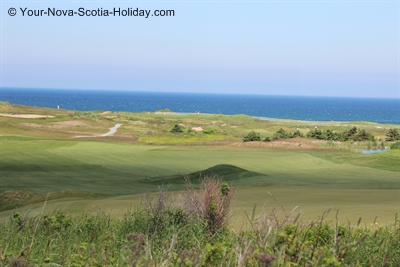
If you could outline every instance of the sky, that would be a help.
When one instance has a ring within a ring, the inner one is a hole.
[[[64,89],[92,89],[181,92],[323,96],[400,98],[399,81],[399,1],[135,1],[5,1],[1,0],[1,87],[47,88]],[[94,11],[133,10],[163,10],[174,10],[174,16],[78,16],[47,16],[43,12],[49,9],[53,10]],[[41,9],[42,16],[29,16],[28,12],[39,13]],[[10,8],[15,8],[17,14],[10,16]]]

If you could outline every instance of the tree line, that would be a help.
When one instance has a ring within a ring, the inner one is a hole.
[[[275,132],[272,137],[266,137],[262,140],[260,133],[253,131],[249,132],[243,139],[243,142],[256,141],[263,141],[267,142],[276,140],[293,138],[298,137],[303,137],[317,139],[321,140],[338,141],[376,141],[375,137],[372,133],[368,132],[364,129],[359,129],[356,127],[352,127],[351,129],[341,132],[337,132],[330,129],[325,130],[319,129],[314,129],[310,131],[305,135],[298,130],[292,131],[286,131],[282,128]],[[400,135],[396,128],[392,128],[386,135],[386,141],[393,141],[400,140]]]

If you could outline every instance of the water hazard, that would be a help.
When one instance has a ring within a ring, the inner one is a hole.
[[[368,149],[366,150],[361,150],[362,154],[367,154],[380,153],[388,151],[390,149]]]

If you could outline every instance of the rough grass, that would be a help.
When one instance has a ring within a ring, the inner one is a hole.
[[[281,185],[272,185],[268,186],[253,186],[237,187],[235,200],[233,204],[233,215],[230,226],[237,230],[246,225],[246,214],[250,217],[256,204],[255,214],[276,210],[281,213],[282,207],[288,212],[294,209],[302,214],[305,220],[317,220],[325,211],[331,210],[325,220],[334,222],[336,211],[339,211],[340,222],[344,224],[349,223],[354,226],[361,217],[361,225],[368,226],[376,220],[380,226],[392,222],[395,214],[400,212],[399,203],[398,189],[387,190],[369,189],[340,189],[296,187]],[[129,210],[140,206],[142,195],[137,195],[90,198],[84,195],[76,198],[67,198],[48,201],[45,211],[63,210],[73,214],[78,214],[82,212],[94,212],[100,209],[106,211],[112,218],[121,218]],[[45,196],[43,194],[41,201],[19,209],[33,216],[40,214]],[[10,216],[11,211],[1,213],[0,217]]]
[[[299,214],[281,209],[265,210],[258,215],[254,212],[246,217],[248,226],[235,231],[225,225],[229,218],[230,205],[235,190],[217,179],[207,178],[202,181],[199,190],[194,191],[190,183],[178,202],[171,198],[170,194],[161,189],[156,195],[147,195],[142,200],[140,208],[127,210],[121,218],[112,217],[103,210],[99,209],[94,213],[86,213],[73,216],[61,210],[50,212],[44,211],[45,203],[38,215],[14,212],[0,222],[0,266],[175,266],[319,266],[399,266],[400,246],[399,218],[395,215],[391,223],[381,226],[376,220],[366,227],[360,226],[360,222],[355,224],[341,223],[337,212],[333,222],[327,221],[327,212],[322,213],[319,218],[312,221],[304,221]]]
[[[315,187],[354,188],[395,188],[398,184],[398,173],[394,168],[390,171],[382,169],[391,164],[384,161],[369,165],[355,167],[356,161],[335,162],[330,159],[336,155],[331,152],[309,152],[277,151],[261,149],[247,149],[222,146],[216,147],[183,147],[145,146],[92,141],[72,141],[34,139],[30,138],[4,137],[1,139],[2,149],[0,170],[3,178],[1,191],[14,190],[32,190],[40,192],[45,192],[66,189],[89,191],[94,193],[133,194],[142,192],[143,188],[150,185],[139,182],[147,178],[186,174],[207,169],[218,164],[229,164],[261,175],[235,180],[234,184],[244,186],[274,184],[282,184]]]
[[[239,141],[239,138],[232,135],[220,134],[222,133],[209,135],[205,134],[199,133],[197,134],[166,134],[162,136],[144,136],[139,138],[138,141],[143,143],[150,144],[208,144],[212,144],[216,141],[233,140]]]

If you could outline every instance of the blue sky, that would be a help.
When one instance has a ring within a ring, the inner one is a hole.
[[[1,1],[1,87],[8,87],[135,90],[140,91],[159,91],[321,96],[381,97],[399,98],[399,1],[260,1],[254,2],[234,1],[209,1],[107,2],[87,1],[81,2],[61,1],[35,2]],[[162,9],[175,10],[175,17],[79,17],[36,17],[22,16],[20,8],[35,10],[50,8],[76,10],[81,7],[88,9],[136,8],[149,10]],[[12,7],[17,8],[17,16],[10,16],[7,11]]]

